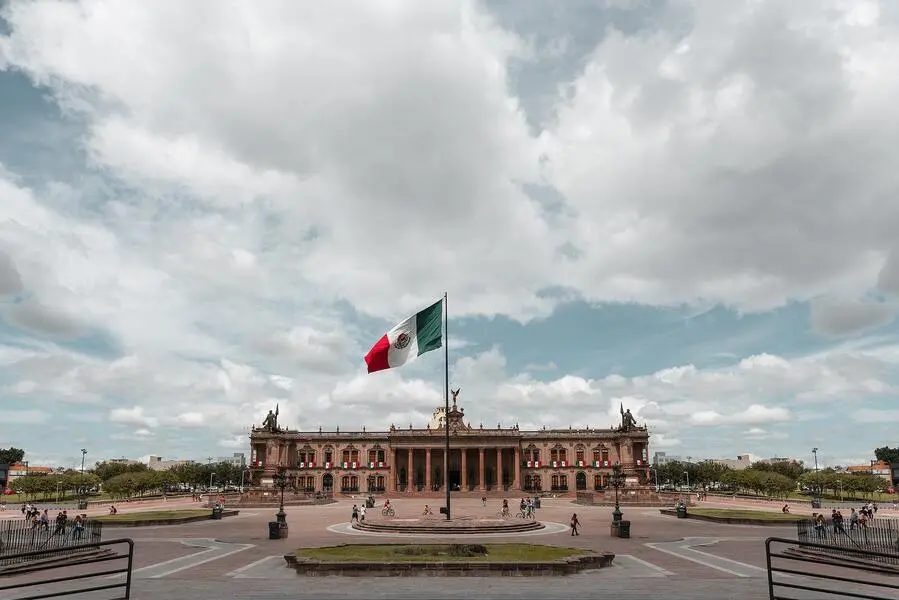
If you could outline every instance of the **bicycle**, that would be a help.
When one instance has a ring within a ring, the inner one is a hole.
[[[381,510],[381,515],[387,517],[394,517],[395,515],[395,510],[391,507],[386,507]]]
[[[500,511],[498,514],[499,517],[504,519],[511,518],[512,516],[511,512],[507,510],[503,510],[505,511]]]

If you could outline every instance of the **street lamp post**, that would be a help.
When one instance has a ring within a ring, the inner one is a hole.
[[[210,475],[210,479],[208,487],[209,490],[211,491],[213,483],[213,478],[214,478],[216,474],[215,472],[211,472]]]
[[[660,492],[660,488],[658,471],[658,467],[656,465],[653,469],[655,477],[656,491],[658,493]]]
[[[612,468],[612,474],[610,478],[610,483],[615,491],[615,506],[612,514],[613,518],[613,523],[619,523],[622,519],[622,513],[620,509],[619,498],[619,490],[624,484],[624,479],[621,472],[621,468],[617,461]]]
[[[812,508],[821,508],[821,488],[820,481],[818,475],[818,462],[817,457],[818,449],[819,448],[815,447],[811,449],[814,456],[815,485],[815,499],[812,504]]]
[[[240,493],[243,493],[244,489],[244,484],[245,476],[248,470],[245,466],[241,471],[240,488]]]
[[[273,477],[275,485],[280,489],[280,505],[278,513],[276,513],[276,521],[283,524],[286,522],[286,513],[284,509],[284,491],[287,486],[287,481],[286,468],[281,465],[278,469],[278,473]]]
[[[81,461],[79,493],[79,509],[86,508],[85,499],[85,494],[86,488],[84,480],[84,466],[85,458],[87,451],[84,447],[81,450]]]
[[[685,475],[686,479],[686,484],[689,492],[690,488],[690,484],[689,473],[688,471],[684,471],[683,474]]]

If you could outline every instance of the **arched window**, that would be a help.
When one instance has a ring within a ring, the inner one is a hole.
[[[587,478],[586,473],[581,471],[576,474],[576,490],[583,491],[587,489]]]

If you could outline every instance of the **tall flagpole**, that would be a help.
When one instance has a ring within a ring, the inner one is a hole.
[[[445,434],[444,473],[444,481],[446,492],[446,521],[451,520],[450,501],[451,503],[449,468],[450,437],[449,424],[449,379],[448,326],[448,316],[447,293],[445,292],[443,301],[444,307],[444,333],[445,363],[445,414],[444,418]]]

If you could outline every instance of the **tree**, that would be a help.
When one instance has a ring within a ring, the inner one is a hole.
[[[9,465],[22,462],[24,458],[25,450],[14,447],[10,447],[8,448],[0,448],[0,464],[9,464]]]
[[[899,463],[899,447],[893,448],[886,446],[874,449],[875,458],[879,461],[890,463]]]
[[[103,461],[97,462],[91,471],[101,480],[105,481],[120,474],[127,473],[143,472],[148,470],[147,464],[139,463],[133,464],[115,463]]]
[[[807,470],[807,469],[802,461],[796,461],[791,460],[787,461],[782,461],[766,462],[758,461],[751,464],[749,469],[753,470],[778,473],[795,481],[799,479]]]

